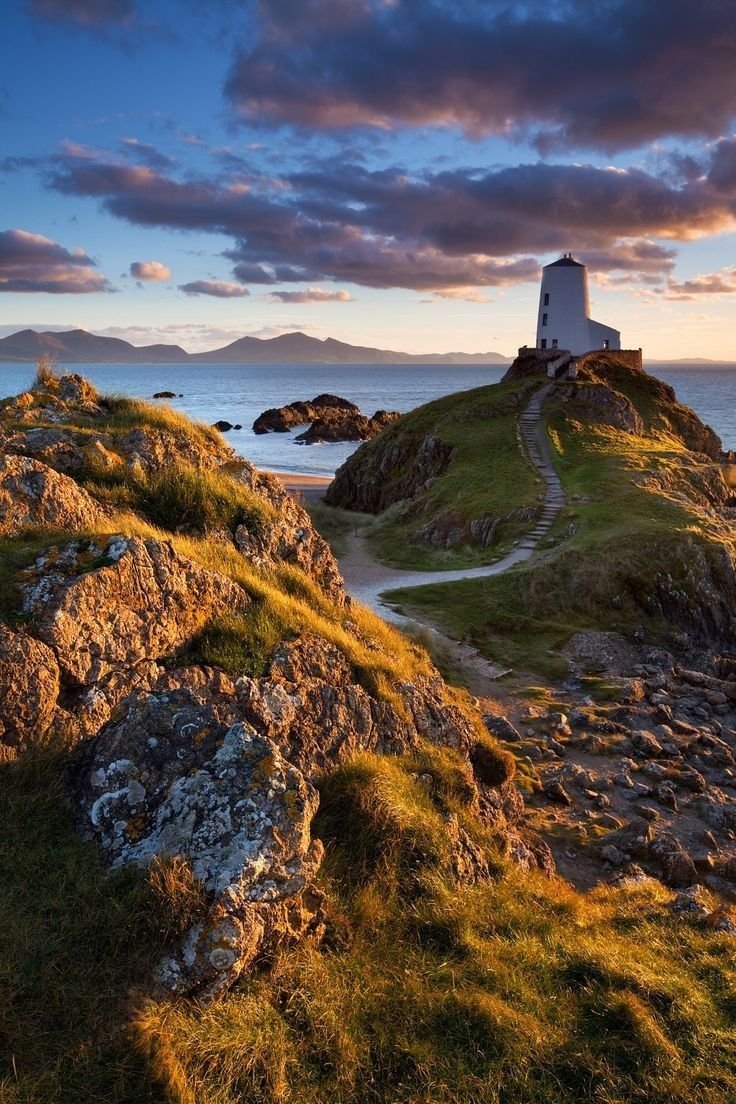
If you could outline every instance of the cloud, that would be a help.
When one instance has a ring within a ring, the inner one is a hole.
[[[121,141],[121,145],[126,153],[141,163],[153,169],[168,169],[173,167],[177,164],[175,160],[160,151],[151,144],[142,142],[134,137],[123,137]]]
[[[224,90],[232,105],[246,120],[276,122],[329,130],[361,126],[388,129],[404,126],[459,127],[471,135],[492,134],[532,137],[543,150],[559,147],[613,150],[635,147],[666,135],[716,137],[728,127],[736,113],[736,20],[732,0],[695,4],[690,0],[627,0],[506,3],[496,0],[461,3],[449,0],[261,0],[259,30],[234,57]]]
[[[681,282],[670,280],[663,294],[665,298],[677,301],[685,301],[696,300],[704,297],[736,294],[736,266],[724,268],[715,273],[703,274]]]
[[[130,266],[130,272],[131,276],[140,281],[162,282],[171,279],[172,274],[170,269],[162,263],[154,260],[148,261],[140,261],[132,262]]]
[[[179,286],[179,290],[190,296],[206,295],[221,298],[227,298],[244,297],[250,294],[249,290],[240,284],[221,280],[196,280]]]
[[[422,302],[433,302],[437,299],[453,300],[457,300],[475,303],[487,303],[491,301],[489,297],[485,295],[479,290],[467,287],[455,287],[457,288],[435,289],[432,293],[433,299],[422,300]]]
[[[351,302],[355,299],[345,290],[332,291],[311,286],[307,291],[279,291],[270,293],[269,298],[274,301],[295,304],[341,302]]]
[[[378,288],[402,287],[421,291],[508,286],[538,278],[540,256],[572,250],[595,271],[669,275],[676,255],[671,245],[655,240],[686,241],[736,227],[736,180],[731,187],[728,171],[731,138],[715,145],[701,175],[673,179],[671,165],[663,176],[642,169],[539,162],[491,170],[466,168],[412,175],[400,167],[371,171],[361,164],[322,162],[305,171],[284,174],[276,181],[255,176],[228,185],[219,178],[180,178],[154,169],[63,153],[52,163],[48,178],[51,187],[66,195],[97,197],[108,212],[134,225],[225,234],[233,242],[224,255],[232,261],[234,279],[243,284],[317,283],[326,280]]]
[[[96,264],[81,250],[70,251],[46,237],[23,230],[15,229],[0,232],[0,292],[71,294],[84,294],[112,290],[105,276],[94,270]]]
[[[712,186],[719,190],[732,195],[736,192],[736,136],[720,139],[716,144],[713,151],[708,177]]]
[[[93,30],[110,27],[125,27],[131,25],[136,17],[136,7],[132,0],[28,0],[28,5],[32,13],[43,20],[74,25]]]

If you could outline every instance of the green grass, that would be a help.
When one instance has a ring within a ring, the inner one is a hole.
[[[349,535],[365,527],[373,524],[375,519],[370,515],[328,506],[322,502],[305,499],[303,504],[310,517],[315,528],[328,543],[335,557],[342,557],[347,551]]]
[[[111,875],[104,870],[94,847],[82,842],[73,832],[62,779],[65,760],[61,753],[34,753],[17,763],[0,763],[0,876],[3,888],[0,898],[0,1099],[5,1104],[122,1104],[162,1100],[162,1095],[126,1034],[134,987],[149,983],[150,973],[164,945],[153,898],[143,875],[129,871]]]
[[[696,611],[702,600],[694,564],[701,553],[716,571],[724,541],[734,543],[734,534],[702,508],[697,487],[698,468],[682,466],[683,444],[655,417],[647,389],[642,400],[643,414],[657,427],[638,437],[612,428],[573,421],[562,404],[548,406],[548,432],[553,457],[569,501],[550,532],[552,547],[507,573],[495,577],[392,591],[389,596],[402,607],[427,616],[452,637],[469,640],[491,659],[520,671],[533,671],[552,678],[564,675],[569,667],[560,650],[575,632],[593,628],[627,632],[642,624],[650,638],[667,644],[675,627],[649,608],[658,578],[670,578],[679,591],[682,612]],[[640,485],[645,473],[655,473],[670,491]],[[629,384],[630,397],[637,398],[636,386]]]
[[[216,619],[191,641],[183,652],[172,658],[171,663],[175,666],[198,664],[218,667],[234,678],[242,676],[261,677],[267,673],[270,661],[278,644],[290,637],[290,629],[261,601],[256,601],[241,614],[232,614]]]
[[[254,533],[261,532],[274,515],[273,509],[267,501],[227,474],[180,463],[149,473],[121,466],[103,470],[88,466],[79,476],[81,482],[94,497],[113,505],[130,507],[140,513],[153,524],[172,531],[206,532],[219,529],[235,530],[241,523]]]
[[[224,442],[221,433],[212,426],[188,417],[164,403],[154,404],[123,396],[103,396],[102,404],[106,412],[101,420],[95,418],[93,425],[110,432],[123,431],[145,427],[149,427],[199,439],[203,442],[222,446]],[[83,420],[80,424],[88,424]]]
[[[393,507],[384,511],[369,531],[369,544],[378,559],[393,566],[424,569],[440,566],[466,566],[493,561],[511,541],[531,528],[534,521],[510,518],[501,522],[493,545],[484,549],[470,540],[449,549],[433,547],[416,536],[431,519],[442,518],[448,529],[463,526],[478,518],[507,518],[515,510],[538,507],[542,487],[533,465],[518,447],[516,436],[517,417],[540,380],[525,380],[491,385],[447,396],[414,410],[361,449],[361,463],[368,467],[386,453],[396,449],[407,459],[387,473],[382,470],[380,477],[388,495],[411,467],[416,452],[429,435],[453,448],[449,466],[406,509]]]
[[[463,791],[448,764],[437,767],[431,786],[416,780],[416,763],[362,756],[338,769],[325,784],[316,826],[328,847],[323,879],[328,911],[327,936],[321,948],[308,944],[279,956],[269,973],[252,976],[220,1005],[203,1009],[152,1001],[137,1016],[138,1045],[177,1104],[204,1100],[227,1104],[326,1104],[416,1104],[578,1104],[582,1100],[650,1104],[722,1104],[736,1092],[736,974],[729,937],[674,917],[665,906],[670,894],[655,882],[579,896],[563,883],[516,871],[497,856],[492,881],[473,887],[454,887],[447,873],[448,845],[443,820],[447,808],[463,809]]]

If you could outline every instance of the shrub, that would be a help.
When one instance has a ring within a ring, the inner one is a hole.
[[[42,353],[38,360],[33,385],[33,387],[41,387],[58,378],[57,374],[55,361],[52,355],[48,353]]]

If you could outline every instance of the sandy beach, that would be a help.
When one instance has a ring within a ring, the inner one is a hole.
[[[288,472],[270,470],[269,473],[280,479],[284,484],[287,490],[299,496],[313,498],[321,497],[324,493],[332,480],[331,476],[316,474]]]

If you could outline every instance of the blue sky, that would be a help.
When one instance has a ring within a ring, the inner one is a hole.
[[[736,360],[733,305],[736,301],[736,10],[730,0],[694,0],[525,3],[424,0],[220,0],[206,6],[186,0],[9,0],[0,52],[0,335],[21,327],[82,327],[135,342],[173,341],[191,350],[217,346],[245,333],[264,336],[292,330],[414,352],[512,350],[533,338],[539,267],[568,249],[589,264],[595,317],[621,328],[624,341],[654,357],[704,356]]]

